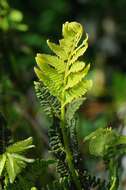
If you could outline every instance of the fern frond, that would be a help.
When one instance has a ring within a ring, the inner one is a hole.
[[[62,33],[63,37],[60,41],[59,39],[59,44],[52,43],[48,39],[47,43],[50,48],[54,53],[56,55],[41,54],[37,54],[36,61],[39,68],[35,68],[35,71],[38,77],[48,89],[52,95],[57,97],[60,102],[62,102],[63,106],[64,106],[69,103],[73,100],[78,98],[84,96],[87,91],[91,88],[92,84],[93,83],[89,80],[85,80],[85,77],[89,71],[90,65],[85,66],[84,62],[78,60],[79,57],[83,55],[86,50],[88,45],[87,40],[88,40],[88,36],[86,34],[86,37],[82,43],[80,45],[79,42],[83,34],[83,30],[82,25],[76,22],[67,22],[63,24]]]
[[[53,154],[57,160],[57,171],[60,177],[63,178],[69,176],[70,174],[67,163],[66,162],[66,154],[62,140],[62,135],[60,130],[59,121],[59,120],[55,118],[54,121],[53,125],[49,130],[49,142],[51,150]]]
[[[53,117],[54,116],[59,118],[60,116],[60,103],[56,97],[52,96],[47,88],[48,87],[46,87],[40,82],[34,82],[35,87],[36,95],[40,102],[41,106],[42,107],[44,112],[50,117]]]
[[[9,182],[12,183],[13,183],[16,177],[22,170],[22,169],[26,167],[26,163],[30,163],[34,161],[34,159],[30,159],[23,156],[22,154],[26,152],[29,149],[34,147],[34,145],[32,145],[32,139],[30,136],[30,138],[18,142],[8,146],[6,149],[6,153],[5,151],[4,154],[0,155],[0,176],[2,173],[3,177],[5,174],[6,179],[9,179]]]
[[[16,176],[20,173],[22,169],[26,167],[26,162],[25,164],[24,160],[18,158],[18,159],[13,156],[13,154],[11,154],[7,153],[6,168],[8,175],[8,176],[10,183],[13,183],[15,179]]]
[[[99,156],[103,157],[107,154],[111,146],[115,147],[117,140],[118,142],[119,136],[115,131],[110,128],[100,128],[90,134],[86,137],[85,137],[84,141],[87,142],[85,141],[89,142],[89,148],[90,154],[94,155],[95,156]]]
[[[62,136],[60,131],[59,122],[55,117],[54,120],[53,126],[50,127],[49,132],[49,141],[50,147],[52,152],[56,158],[64,161],[66,156],[65,149],[64,151],[64,146],[62,142]]]

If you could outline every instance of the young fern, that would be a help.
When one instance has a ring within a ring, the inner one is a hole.
[[[84,142],[87,142],[89,145],[89,153],[94,156],[103,158],[104,161],[107,162],[106,165],[108,169],[109,173],[109,179],[108,190],[117,190],[119,185],[118,168],[118,163],[120,158],[126,151],[126,137],[119,134],[111,128],[100,128],[90,134],[86,137],[85,136]]]
[[[6,151],[1,155],[0,156],[0,176],[3,175],[5,175],[5,179],[11,183],[13,183],[16,177],[22,170],[22,169],[26,167],[26,163],[31,163],[35,160],[34,159],[30,159],[25,157],[23,154],[29,149],[34,147],[34,145],[32,145],[32,137],[29,138],[25,140],[19,141],[18,142],[8,146],[6,149]]]
[[[88,142],[89,144],[89,150],[90,154],[91,154],[97,157],[105,157],[105,159],[113,157],[117,155],[120,156],[121,153],[126,150],[126,147],[124,146],[126,143],[126,137],[119,134],[111,128],[100,128],[98,129],[87,136],[85,137],[84,142]],[[118,152],[117,147],[120,146],[120,148]]]
[[[53,51],[54,55],[42,54],[37,54],[36,60],[38,67],[35,67],[35,72],[39,79],[42,83],[49,91],[51,95],[57,98],[61,105],[60,112],[60,125],[62,133],[64,148],[66,155],[66,161],[68,165],[72,178],[77,189],[81,190],[81,185],[78,177],[78,173],[74,166],[73,161],[73,156],[69,144],[69,136],[67,130],[66,131],[67,125],[67,120],[71,120],[74,114],[79,107],[82,103],[84,99],[79,99],[84,97],[85,93],[90,89],[92,85],[92,81],[85,78],[90,68],[90,63],[86,66],[85,62],[78,60],[85,52],[88,46],[88,34],[84,35],[86,36],[82,43],[79,43],[81,39],[83,33],[83,29],[80,23],[74,22],[67,22],[63,24],[62,33],[63,38],[59,40],[59,44],[56,44],[48,40],[47,43],[50,49]],[[67,118],[65,113],[67,108],[70,109],[69,106],[72,102],[78,100],[77,106],[75,103],[74,113],[71,112],[71,118]]]
[[[0,133],[0,189],[6,189],[8,183],[13,183],[18,174],[26,167],[27,163],[31,163],[35,160],[34,159],[26,158],[24,155],[25,152],[29,149],[33,148],[35,146],[31,143],[33,142],[32,137],[26,139],[12,144],[11,142],[10,144],[11,137],[11,133],[9,129],[7,127],[7,123],[1,113],[0,116],[0,122],[1,126],[0,127],[0,131],[2,131],[2,133]]]

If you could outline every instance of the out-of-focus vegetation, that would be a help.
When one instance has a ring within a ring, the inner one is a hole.
[[[49,0],[43,1],[39,0],[35,1],[15,0],[0,0],[0,110],[5,116],[8,122],[8,126],[11,130],[15,141],[29,136],[33,136],[37,148],[34,151],[34,157],[47,157],[48,140],[47,133],[47,129],[51,122],[42,111],[36,99],[34,91],[33,82],[35,78],[33,70],[35,62],[34,58],[37,52],[47,52],[49,51],[46,45],[46,38],[56,39],[60,35],[55,31],[60,31],[61,24],[68,20],[75,20],[81,22],[84,26],[89,35],[89,48],[86,54],[87,62],[91,62],[91,70],[90,74],[93,80],[94,85],[88,99],[84,104],[80,110],[80,114],[81,122],[78,131],[80,139],[80,144],[82,144],[82,139],[88,134],[97,128],[110,125],[122,133],[126,133],[126,55],[125,51],[126,47],[126,24],[125,20],[126,16],[126,0],[117,0],[113,1],[109,0],[97,0],[93,1],[89,0]],[[102,163],[95,164],[91,159],[87,159],[87,165],[91,166],[89,169],[93,168],[93,172],[98,174],[104,176],[104,167]],[[126,179],[125,172],[123,172],[123,185],[126,189]],[[126,163],[124,158],[123,161],[123,165],[126,169]],[[82,153],[84,149],[82,145]]]

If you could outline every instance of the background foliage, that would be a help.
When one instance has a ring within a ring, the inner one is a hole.
[[[89,47],[85,57],[86,61],[91,63],[91,70],[90,75],[94,82],[94,85],[90,93],[88,98],[80,110],[80,115],[81,121],[78,131],[80,142],[82,146],[82,152],[84,153],[87,166],[90,165],[89,170],[92,168],[92,172],[97,174],[99,176],[105,177],[104,166],[102,162],[93,161],[86,153],[82,140],[84,136],[95,130],[97,128],[110,125],[122,133],[126,133],[126,56],[125,52],[126,46],[126,24],[125,20],[126,16],[125,12],[126,6],[126,0],[115,0],[114,2],[110,0],[73,0],[49,0],[43,1],[39,0],[35,1],[15,0],[0,0],[0,111],[3,112],[8,122],[8,126],[11,130],[15,141],[26,137],[33,136],[36,147],[33,154],[32,150],[30,153],[33,157],[38,157],[47,158],[48,154],[51,158],[51,154],[47,152],[48,146],[47,128],[51,125],[51,120],[49,120],[41,109],[34,92],[33,82],[35,79],[35,75],[33,69],[35,62],[34,58],[37,52],[49,52],[46,43],[47,38],[54,40],[60,38],[58,31],[61,31],[62,22],[75,20],[83,24],[89,35]],[[126,163],[124,157],[120,163],[122,180],[122,189],[126,188],[125,174]],[[55,168],[49,168],[49,175],[51,180],[55,178],[54,172]],[[44,181],[48,178],[44,175]]]

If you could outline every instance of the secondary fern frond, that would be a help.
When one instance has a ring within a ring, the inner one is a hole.
[[[44,112],[50,117],[53,117],[54,116],[59,118],[60,116],[60,103],[56,97],[52,96],[47,88],[48,87],[46,87],[40,82],[34,82],[35,87],[36,95],[40,102],[41,106],[42,107]]]
[[[86,142],[87,140],[89,143],[89,148],[90,154],[94,155],[95,156],[99,156],[103,157],[107,154],[110,147],[115,146],[116,143],[119,137],[119,136],[115,131],[110,128],[100,128],[90,134],[86,137],[85,137],[84,141]]]
[[[55,118],[54,117],[54,121],[53,126],[50,127],[49,132],[49,142],[51,150],[53,154],[57,160],[57,171],[59,174],[61,178],[69,176],[69,170],[65,160],[66,159],[66,155],[64,147],[62,140],[62,136],[59,125],[59,120]]]
[[[60,41],[59,39],[59,44],[52,43],[48,39],[47,43],[50,48],[54,53],[56,55],[41,54],[37,54],[36,59],[37,64],[39,68],[35,68],[35,71],[38,77],[49,90],[52,95],[57,97],[60,102],[62,102],[62,106],[64,106],[74,100],[85,95],[86,92],[90,89],[92,85],[92,81],[90,80],[85,80],[85,77],[89,71],[90,65],[85,66],[85,64],[83,61],[79,61],[78,58],[83,55],[86,50],[88,45],[87,40],[88,40],[88,36],[86,34],[86,37],[82,43],[80,45],[79,42],[83,34],[83,30],[82,25],[76,22],[67,22],[63,24],[62,33],[63,37]]]
[[[84,141],[89,143],[89,150],[90,154],[94,155],[95,156],[99,156],[104,158],[105,160],[116,157],[120,157],[121,154],[126,151],[126,137],[122,135],[120,135],[114,130],[111,129],[113,128],[100,128],[90,134],[86,137],[85,137]]]
[[[13,183],[16,177],[22,170],[22,169],[26,167],[26,163],[30,163],[34,161],[34,159],[30,159],[23,156],[24,153],[29,149],[35,146],[33,145],[32,144],[32,139],[31,137],[25,140],[21,141],[20,141],[11,145],[7,147],[5,152],[1,155],[0,156],[0,176],[2,175],[4,176],[5,174],[6,179],[9,179],[9,182],[12,183]]]

